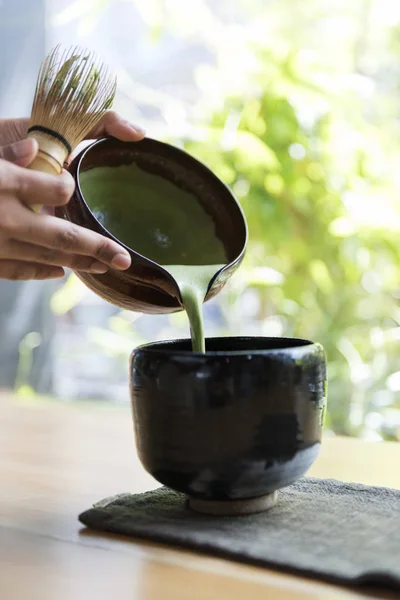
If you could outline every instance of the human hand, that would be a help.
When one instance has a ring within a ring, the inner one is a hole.
[[[126,250],[108,238],[53,216],[54,207],[67,204],[74,190],[74,180],[65,170],[59,177],[25,169],[32,161],[38,150],[37,142],[31,138],[23,139],[28,125],[28,119],[0,121],[0,139],[11,141],[21,139],[0,148],[0,279],[11,279],[15,280],[60,278],[64,275],[63,267],[94,273],[105,273],[109,267],[124,270],[130,266],[130,257]],[[91,138],[106,135],[112,135],[124,141],[135,141],[143,138],[144,132],[122,120],[116,113],[108,112],[97,126],[90,134]],[[40,214],[33,213],[28,206],[38,204],[45,207]]]
[[[122,141],[137,141],[143,138],[145,133],[143,129],[125,120],[113,111],[107,111],[99,122],[89,133],[86,139],[96,139],[104,136],[112,136]],[[7,145],[26,138],[27,132],[29,125],[29,118],[20,118],[16,119],[0,119],[0,146]]]

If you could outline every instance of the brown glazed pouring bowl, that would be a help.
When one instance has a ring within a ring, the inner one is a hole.
[[[169,144],[148,138],[138,142],[122,142],[112,138],[105,138],[95,142],[83,150],[71,163],[69,170],[76,182],[75,192],[68,205],[57,209],[56,215],[84,227],[117,241],[130,252],[131,266],[125,272],[111,269],[104,274],[75,273],[85,284],[100,297],[124,309],[153,314],[174,312],[182,309],[180,293],[175,280],[161,265],[140,254],[120,241],[98,221],[85,200],[80,185],[80,174],[84,171],[97,167],[112,167],[135,164],[141,169],[164,179],[180,189],[191,193],[214,221],[216,234],[223,244],[229,264],[219,271],[210,283],[205,300],[212,298],[221,290],[227,280],[239,266],[243,258],[247,241],[247,228],[245,219],[239,204],[230,190],[211,170],[187,153]],[[132,218],[136,217],[132,210]]]

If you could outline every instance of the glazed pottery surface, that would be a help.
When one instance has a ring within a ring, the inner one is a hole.
[[[241,208],[230,190],[207,167],[185,152],[171,145],[147,138],[139,142],[125,143],[112,138],[106,138],[96,142],[83,150],[72,162],[69,169],[76,182],[76,190],[68,205],[58,208],[56,212],[58,216],[114,239],[113,231],[106,230],[90,209],[83,195],[80,184],[80,173],[98,167],[119,167],[123,165],[133,165],[159,178],[163,178],[178,189],[190,193],[214,222],[216,235],[221,241],[226,251],[227,265],[218,272],[211,282],[206,297],[206,301],[217,294],[242,261],[247,241],[247,227]],[[105,274],[77,273],[78,277],[93,291],[101,297],[123,308],[146,313],[169,313],[182,309],[179,288],[170,273],[159,264],[140,254],[117,239],[129,252],[132,260],[131,267],[125,271],[110,270]],[[134,184],[131,195],[127,194],[127,204],[135,192]],[[129,217],[135,222],[136,215],[133,209]],[[193,222],[193,236],[199,235]],[[129,230],[129,223],[124,223],[125,228]]]
[[[190,340],[155,343],[136,348],[131,357],[131,397],[136,440],[139,456],[145,469],[162,484],[198,500],[221,501],[255,498],[269,494],[293,482],[305,474],[317,456],[320,446],[323,419],[326,403],[326,367],[325,354],[321,345],[297,339],[250,337],[207,338],[205,355],[191,352]]]

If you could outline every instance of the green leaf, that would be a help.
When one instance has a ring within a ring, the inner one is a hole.
[[[242,168],[250,168],[254,169],[259,168],[264,168],[271,171],[275,171],[280,169],[280,163],[274,151],[258,137],[250,132],[239,130],[236,135],[236,142],[235,153]]]

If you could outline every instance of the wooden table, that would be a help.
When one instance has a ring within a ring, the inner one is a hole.
[[[372,597],[393,598],[399,596],[353,591],[265,569],[259,569],[148,543],[92,533],[82,529],[77,519],[77,514],[103,497],[124,491],[139,492],[157,487],[157,483],[144,472],[136,456],[129,410],[125,408],[16,400],[3,392],[0,399],[0,600],[100,600],[104,598],[125,598],[141,600],[260,599],[299,600],[347,600]],[[363,442],[350,439],[329,438],[324,441],[322,453],[310,474],[319,477],[328,477],[400,488],[400,444]]]

